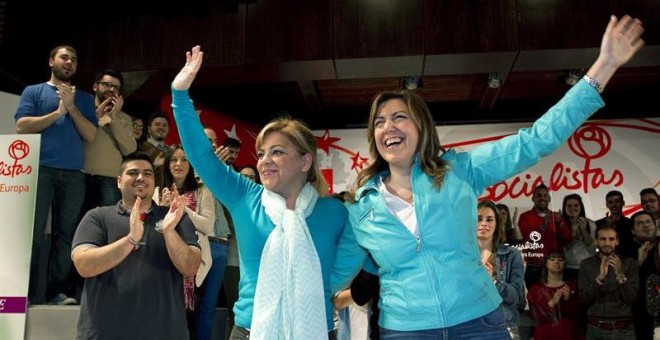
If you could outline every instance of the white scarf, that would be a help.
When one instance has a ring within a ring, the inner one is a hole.
[[[276,225],[267,240],[262,253],[255,296],[250,334],[250,339],[285,339],[289,340],[310,339],[327,339],[328,331],[326,322],[325,301],[323,283],[320,262],[305,219],[311,214],[318,198],[318,192],[307,182],[297,197],[294,210],[287,209],[285,198],[268,190],[264,190],[262,196],[262,204],[269,218]]]

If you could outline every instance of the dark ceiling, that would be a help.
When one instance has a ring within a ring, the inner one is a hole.
[[[94,72],[108,66],[122,70],[126,78],[126,111],[135,115],[144,115],[158,108],[160,98],[168,93],[169,84],[184,61],[185,51],[199,43],[205,52],[205,63],[190,93],[195,101],[211,108],[261,125],[283,112],[305,120],[314,129],[358,127],[364,126],[371,99],[378,91],[402,87],[404,76],[419,76],[424,84],[416,90],[428,102],[438,124],[479,123],[532,120],[539,116],[569,88],[565,79],[571,69],[587,69],[597,56],[601,37],[610,15],[632,14],[644,21],[646,46],[629,64],[615,75],[603,95],[607,104],[594,118],[660,117],[657,99],[660,94],[660,1],[656,0],[496,0],[315,0],[189,1],[172,5],[155,5],[148,9],[136,9],[131,1],[119,0],[86,15],[72,15],[71,8],[88,9],[90,3],[74,0],[63,7],[61,3],[46,4],[23,0],[0,0],[0,90],[19,94],[26,85],[45,81],[49,78],[48,51],[56,45],[66,43],[78,48],[80,61],[75,83],[90,90]],[[488,78],[494,72],[502,78],[500,88],[488,87]]]

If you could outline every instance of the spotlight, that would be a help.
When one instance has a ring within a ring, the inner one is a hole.
[[[403,85],[405,89],[412,90],[423,87],[423,82],[420,76],[407,76],[403,78]]]
[[[584,69],[570,69],[566,77],[565,78],[565,83],[570,86],[574,85],[583,77],[585,73]]]
[[[491,72],[488,77],[487,84],[489,88],[495,89],[499,88],[502,84],[502,79],[503,77],[501,73],[497,72]]]

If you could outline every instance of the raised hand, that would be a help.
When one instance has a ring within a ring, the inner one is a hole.
[[[231,150],[229,148],[222,145],[215,150],[215,152],[216,156],[222,161],[226,164],[227,164],[227,159],[229,159]]]
[[[180,71],[175,78],[172,83],[172,88],[176,90],[188,90],[196,76],[202,64],[203,56],[203,51],[202,53],[201,48],[198,44],[197,46],[193,47],[191,51],[186,52],[186,63]]]
[[[560,293],[560,297],[563,298],[564,301],[568,301],[572,293],[571,287],[565,284],[556,292],[558,292]]]
[[[162,191],[160,200],[159,205],[164,206],[170,206],[172,202],[172,194],[168,188],[166,187],[162,189]]]
[[[75,94],[76,90],[75,86],[70,86],[66,84],[56,84],[57,91],[57,95],[67,112],[71,112],[76,108],[74,98],[75,100]]]
[[[163,227],[162,229],[163,233],[174,230],[176,226],[179,222],[185,211],[185,198],[179,195],[177,190],[172,190],[172,203],[170,204],[170,208],[168,212],[163,220]]]
[[[140,197],[136,197],[136,199],[131,211],[129,218],[129,226],[130,224],[129,237],[133,240],[138,242],[142,239],[144,231],[144,222],[142,216],[142,212],[140,211],[141,207],[141,203],[142,199]]]
[[[619,21],[615,15],[611,17],[601,42],[600,54],[609,61],[618,67],[628,62],[634,55],[645,44],[641,37],[644,31],[641,20],[625,15]]]
[[[601,260],[600,268],[600,272],[597,279],[602,282],[604,280],[608,273],[609,265],[609,260],[610,256],[603,256]]]

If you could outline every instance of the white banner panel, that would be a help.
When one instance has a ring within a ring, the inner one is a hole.
[[[37,188],[38,169],[40,149],[40,135],[0,135],[0,214],[1,218],[0,227],[0,339],[24,339],[27,305],[34,214]]]
[[[506,204],[513,210],[517,206],[519,215],[533,206],[531,199],[533,188],[542,181],[549,187],[552,197],[551,210],[560,211],[563,197],[574,192],[583,197],[587,217],[595,220],[604,217],[607,210],[605,206],[605,195],[610,189],[623,192],[626,205],[624,209],[627,215],[641,208],[639,193],[643,188],[660,186],[660,118],[645,119],[607,120],[586,122],[558,151],[543,159],[535,166],[520,174],[487,189],[481,197]],[[353,185],[358,171],[370,162],[365,129],[315,131],[319,148],[320,165],[334,193],[347,190]],[[531,126],[531,122],[530,123],[498,124],[443,126],[437,127],[441,143],[446,148],[454,148],[459,151],[466,151],[478,145],[516,133],[521,128]]]

